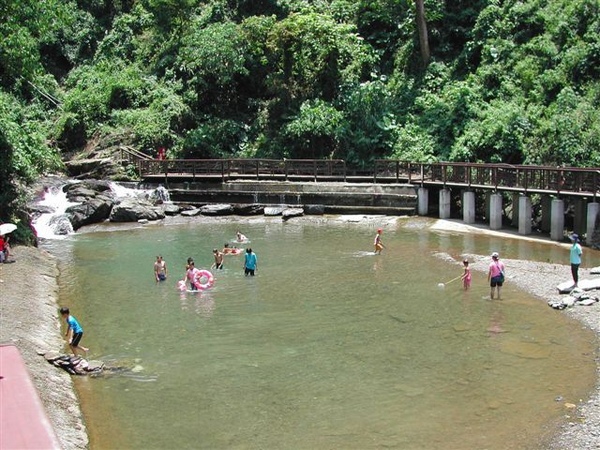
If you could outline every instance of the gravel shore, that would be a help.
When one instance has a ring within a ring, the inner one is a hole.
[[[35,248],[17,247],[13,250],[17,263],[0,265],[0,343],[16,345],[21,352],[51,422],[64,450],[88,448],[89,443],[86,429],[70,375],[47,363],[40,354],[47,351],[65,349],[65,341],[61,335],[58,311],[57,260],[46,252]],[[584,400],[571,415],[569,421],[559,430],[551,448],[553,450],[575,450],[600,449],[600,359],[597,351],[596,358],[598,381],[589,399]],[[561,299],[555,287],[569,278],[570,268],[566,265],[506,259],[502,258],[507,267],[508,282],[513,283],[543,301]],[[600,349],[600,302],[588,307],[577,306],[555,313],[570,315],[595,332],[597,338],[596,347]],[[490,255],[464,255],[471,259],[471,269],[479,271],[487,271]],[[460,232],[486,233],[479,228],[460,226]],[[438,220],[437,225],[449,227],[455,232],[458,225]],[[591,278],[589,268],[581,268],[580,279]]]

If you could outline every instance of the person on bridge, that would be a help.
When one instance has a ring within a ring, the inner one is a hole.
[[[570,260],[572,277],[574,282],[574,287],[578,287],[578,272],[580,264],[581,264],[582,248],[580,244],[579,236],[574,233],[570,237],[573,244],[570,250]]]
[[[375,247],[374,253],[377,254],[381,254],[381,252],[385,247],[383,243],[382,242],[381,235],[383,231],[381,228],[377,230],[377,233],[374,240],[374,249]]]

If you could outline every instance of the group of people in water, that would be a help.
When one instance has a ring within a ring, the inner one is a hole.
[[[244,252],[244,261],[243,268],[245,276],[254,276],[258,268],[257,256],[250,247],[243,249],[225,242],[222,250],[215,248],[213,252],[214,261],[209,270],[222,270],[224,267],[224,257],[227,255],[238,255]],[[190,290],[203,290],[198,287],[206,286],[211,287],[213,282],[211,280],[210,285],[200,283],[198,280],[206,271],[196,268],[194,258],[188,257],[186,265],[186,271],[183,279],[180,283],[189,284]],[[168,275],[168,271],[166,262],[161,255],[158,255],[154,264],[154,276],[157,283],[167,280]],[[251,242],[239,230],[236,234],[235,243],[243,244]],[[211,274],[210,280],[213,279]]]
[[[490,298],[492,299],[496,298],[500,299],[500,292],[505,278],[504,274],[505,268],[504,264],[499,259],[499,255],[496,251],[491,254],[492,260],[488,269],[488,283],[490,283]],[[463,274],[451,281],[459,279],[462,281],[464,290],[470,289],[472,277],[468,259],[463,259]],[[382,241],[382,237],[383,229],[378,228],[374,240],[374,254],[379,255],[385,247]],[[576,274],[576,270],[572,269],[575,282],[577,284]],[[581,255],[580,247],[576,251],[579,259]],[[578,240],[577,235],[574,235],[576,240]],[[574,251],[572,250],[572,256]],[[573,260],[573,255],[571,259]]]

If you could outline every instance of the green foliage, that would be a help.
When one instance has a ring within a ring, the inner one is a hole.
[[[298,158],[336,158],[340,140],[347,126],[342,112],[321,100],[308,100],[302,104],[298,113],[285,127],[284,136],[288,138],[290,152]]]
[[[369,168],[375,158],[395,158],[420,161],[442,160],[600,166],[600,3],[596,0],[433,0],[425,2],[431,57],[428,67],[421,66],[413,0],[75,0],[5,0],[0,6],[0,103],[0,145],[6,164],[0,167],[0,206],[5,210],[19,200],[16,187],[43,172],[61,167],[58,149],[68,155],[86,146],[91,138],[114,136],[145,151],[165,144],[172,156],[201,157],[332,157],[345,159],[350,166]]]
[[[348,124],[345,129],[345,133],[343,137],[343,145],[345,153],[340,156],[354,166],[370,167],[375,159],[383,158],[389,155],[396,139],[398,126],[397,119],[395,98],[390,90],[385,77],[374,77],[372,81],[362,83],[348,89],[342,99],[342,108],[345,113]]]
[[[194,129],[187,132],[183,144],[182,157],[205,158],[220,158],[235,157],[238,152],[242,149],[239,142],[244,142],[245,128],[243,124],[230,120],[225,120],[215,117],[204,117],[202,122]]]
[[[14,220],[24,200],[23,195],[22,184],[31,182],[38,176],[49,171],[58,171],[63,166],[57,150],[48,147],[46,140],[46,127],[43,110],[36,105],[26,106],[22,105],[14,96],[0,91],[0,152],[2,159],[0,166],[0,219],[4,221]]]
[[[366,70],[374,61],[373,54],[356,33],[355,27],[335,22],[330,16],[309,12],[304,14],[294,14],[276,23],[268,38],[268,46],[273,55],[273,66],[269,81],[270,86],[288,101],[296,101],[301,104],[304,99],[321,98],[326,101],[332,101],[339,93],[339,85],[359,82]]]

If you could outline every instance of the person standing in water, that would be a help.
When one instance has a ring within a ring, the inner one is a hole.
[[[495,290],[497,294],[497,299],[500,300],[501,296],[500,292],[504,281],[504,272],[505,268],[503,263],[499,259],[499,255],[497,252],[493,252],[491,256],[492,257],[492,261],[489,266],[488,277],[488,281],[490,284],[491,291],[490,292],[490,297],[493,301],[494,297]]]
[[[248,238],[239,231],[237,231],[236,236],[237,243],[238,242],[247,242],[248,240]]]
[[[155,278],[156,282],[165,281],[167,278],[167,267],[166,263],[160,255],[156,257],[156,261],[154,264],[154,270]]]
[[[462,282],[463,280],[463,284],[464,290],[468,290],[470,288],[471,284],[471,277],[472,279],[471,272],[469,266],[469,262],[466,258],[464,261],[463,259],[464,272],[462,276],[461,277]]]
[[[383,231],[381,228],[377,230],[377,233],[374,240],[374,253],[377,254],[381,254],[381,252],[385,247],[382,242],[381,235]]]
[[[248,247],[245,255],[244,270],[245,276],[254,276],[257,269],[257,256],[250,247]]]
[[[215,269],[222,270],[223,268],[223,262],[224,254],[217,249],[213,249],[214,261],[214,262],[211,267],[211,269]]]
[[[192,258],[188,258],[188,263],[186,266],[186,273],[182,281],[189,281],[190,286],[190,290],[194,291],[198,290],[198,284],[197,278],[199,270],[195,267],[195,263]]]
[[[581,264],[582,248],[579,242],[579,236],[574,233],[570,237],[573,244],[570,250],[570,260],[572,277],[574,282],[574,287],[578,287],[578,272],[580,264]]]
[[[89,349],[80,345],[80,342],[83,335],[83,329],[75,317],[70,314],[69,308],[65,307],[61,307],[60,312],[61,316],[66,320],[67,326],[67,330],[66,334],[69,345],[74,355],[77,355],[77,350],[81,350],[82,352],[87,353]]]

